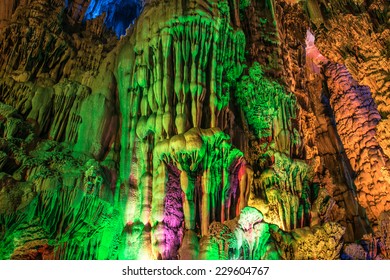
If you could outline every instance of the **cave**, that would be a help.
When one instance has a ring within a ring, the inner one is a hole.
[[[390,119],[390,6],[387,0],[23,0],[2,0],[0,8],[0,260],[348,260],[377,260],[390,258],[390,134]]]

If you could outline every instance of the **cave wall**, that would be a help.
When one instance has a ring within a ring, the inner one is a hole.
[[[366,1],[208,0],[170,1],[50,0],[22,1],[8,0],[0,3],[0,244],[0,259],[373,259],[388,258],[389,182],[387,122],[387,97],[389,90],[389,4],[383,0]]]

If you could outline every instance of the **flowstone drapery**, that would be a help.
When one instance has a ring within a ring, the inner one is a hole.
[[[239,214],[241,209],[245,207],[248,200],[252,181],[252,171],[243,158],[240,151],[232,147],[227,136],[218,129],[209,129],[205,130],[194,128],[183,134],[177,135],[168,140],[158,143],[154,150],[154,166],[157,171],[154,175],[152,192],[153,194],[151,219],[154,232],[154,236],[163,236],[170,237],[164,229],[180,228],[183,222],[187,234],[191,231],[196,232],[199,227],[201,236],[207,234],[209,226],[212,221],[222,221],[232,219]],[[168,241],[155,238],[154,247],[155,254],[159,253],[165,258],[174,257],[174,255],[167,255],[166,251],[171,252]],[[180,188],[174,189],[182,193],[182,201],[179,200],[177,205],[172,205],[172,200],[168,195],[174,184],[179,184]],[[182,214],[176,215],[172,214],[173,209],[182,210]],[[165,248],[159,244],[166,244]],[[171,206],[170,210],[165,208]],[[176,172],[172,172],[174,167]],[[182,232],[172,230],[172,232]],[[181,237],[176,235],[176,239]]]
[[[210,222],[233,218],[246,204],[250,191],[251,175],[242,153],[229,144],[229,137],[216,127],[223,126],[231,95],[230,90],[241,73],[245,42],[245,37],[241,30],[232,28],[228,1],[212,1],[201,4],[193,0],[189,6],[178,2],[176,6],[164,5],[146,10],[143,18],[137,21],[134,29],[135,35],[123,41],[118,56],[118,70],[117,74],[119,98],[127,101],[119,103],[122,117],[120,167],[117,195],[130,197],[125,205],[126,223],[132,223],[139,220],[145,225],[149,224],[152,228],[153,255],[157,258],[178,258],[177,250],[182,242],[197,242],[196,234],[206,234]],[[161,18],[161,24],[157,25],[150,21],[151,16],[156,17],[157,12]],[[177,17],[173,18],[167,17],[174,9]],[[182,252],[187,258],[197,257],[195,253],[191,257]],[[179,213],[170,213],[169,208]]]
[[[311,204],[314,199],[311,197],[313,192],[315,192],[311,182],[312,178],[312,173],[311,169],[305,162],[296,160],[292,161],[283,154],[274,153],[275,162],[271,168],[264,171],[259,178],[254,181],[253,196],[251,205],[256,206],[264,211],[268,221],[277,225],[284,230],[289,230],[310,225],[311,217],[310,213],[311,209]]]
[[[0,259],[378,259],[389,258],[389,160],[390,152],[388,91],[390,87],[389,56],[388,0],[305,1],[270,0],[0,0],[0,178]]]

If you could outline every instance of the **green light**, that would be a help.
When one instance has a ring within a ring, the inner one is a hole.
[[[238,83],[237,86],[237,90],[235,94],[237,102],[240,107],[244,112],[247,121],[249,125],[253,130],[255,134],[258,138],[262,138],[270,136],[274,133],[272,130],[274,121],[277,119],[279,113],[284,109],[291,114],[290,118],[294,118],[296,105],[295,97],[291,94],[287,94],[282,86],[275,82],[270,80],[264,76],[264,72],[259,64],[256,61],[249,70],[249,75],[244,75]]]

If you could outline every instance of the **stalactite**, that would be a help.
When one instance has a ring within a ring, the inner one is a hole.
[[[266,219],[278,225],[285,230],[289,230],[308,225],[310,222],[310,217],[307,209],[311,208],[309,199],[311,191],[310,184],[312,173],[311,168],[303,162],[297,160],[293,161],[289,160],[285,155],[278,153],[274,153],[275,161],[272,169],[263,172],[259,179],[255,179],[254,196],[256,202],[250,202],[257,206],[260,203],[268,204],[268,210],[264,212]]]
[[[118,217],[114,220],[112,217],[118,214],[114,208],[106,202],[98,198],[97,196],[85,195],[81,190],[64,187],[56,190],[42,191],[28,207],[29,216],[19,216],[20,221],[14,231],[6,231],[6,234],[10,237],[17,232],[23,230],[23,226],[39,217],[38,225],[42,228],[56,248],[54,254],[56,258],[65,259],[106,259],[115,258],[117,253],[115,249],[119,241],[119,236],[121,229]],[[108,241],[106,244],[99,244],[101,240]],[[87,240],[83,239],[88,236]]]
[[[179,178],[183,196],[182,204],[184,216],[184,223],[188,236],[184,235],[184,240],[193,240],[191,232],[196,230],[196,208],[201,214],[201,231],[206,232],[210,223],[213,219],[221,216],[218,212],[220,208],[220,191],[214,190],[222,185],[222,178],[216,175],[223,170],[228,174],[229,163],[221,163],[213,170],[212,161],[227,156],[231,148],[227,147],[225,152],[205,160],[205,148],[211,151],[218,145],[212,142],[208,148],[205,136],[196,130],[187,130],[192,127],[218,127],[218,113],[229,104],[229,88],[222,89],[224,83],[228,82],[232,83],[241,74],[242,68],[240,64],[243,59],[245,39],[241,31],[236,31],[230,26],[228,14],[223,14],[223,21],[216,21],[206,16],[196,14],[167,20],[160,29],[146,23],[142,27],[140,22],[136,23],[135,29],[149,29],[147,33],[137,32],[137,40],[126,43],[131,45],[135,52],[128,57],[129,46],[123,47],[119,55],[119,66],[117,74],[119,97],[131,99],[128,104],[121,104],[122,126],[120,182],[127,189],[128,183],[136,185],[140,184],[140,178],[145,170],[144,163],[133,161],[141,156],[140,151],[145,151],[146,139],[151,136],[154,141],[146,154],[142,153],[142,157],[149,158],[153,154],[153,166],[150,171],[153,177],[151,216],[153,253],[156,258],[176,258],[178,245],[168,240],[171,235],[163,233],[171,230],[163,216],[165,204],[163,203],[167,190],[168,175],[167,166],[172,164],[180,170]],[[235,196],[229,199],[233,205],[228,207],[226,217],[234,216],[237,209],[233,209],[238,201],[241,208],[245,206],[248,199],[248,190],[251,175],[246,175],[246,161],[241,161],[235,175],[238,179],[235,193],[229,194],[229,184],[225,182],[224,196]],[[197,169],[202,162],[206,163],[202,171]],[[197,175],[202,178],[199,187],[196,179]],[[140,195],[143,191],[141,186],[136,192]],[[210,132],[210,142],[213,137],[214,132]],[[128,222],[133,222],[134,216],[129,218]],[[212,13],[222,14],[218,9]],[[195,192],[201,193],[200,198]],[[209,104],[208,108],[202,104]]]
[[[390,34],[386,28],[387,1],[383,0],[304,1],[198,0],[68,0],[4,0],[0,5],[0,152],[0,259],[156,259],[173,260],[196,259],[389,259],[388,224],[389,142],[387,138],[388,38]]]
[[[177,135],[168,140],[164,140],[155,147],[154,152],[155,164],[171,178],[173,176],[180,180],[182,199],[176,209],[183,207],[184,228],[188,231],[184,234],[184,240],[192,241],[194,237],[185,237],[186,233],[192,235],[199,228],[200,235],[205,235],[208,231],[210,222],[214,220],[231,219],[245,206],[248,199],[252,173],[242,158],[242,153],[231,147],[228,141],[228,137],[218,129],[211,129],[203,130],[194,128],[181,135]],[[171,230],[172,226],[167,224],[171,222],[156,213],[160,213],[170,205],[164,202],[164,198],[168,201],[170,180],[163,180],[159,179],[161,175],[156,173],[153,186],[152,225],[155,231],[155,239],[158,244],[164,243],[166,248],[159,247],[158,252],[164,259],[176,257],[173,255],[167,255],[167,252],[175,252],[175,244],[171,245],[164,240],[172,234],[163,234],[164,230]],[[232,180],[230,184],[219,176],[223,170],[225,174],[236,176],[236,180]],[[174,166],[179,171],[173,171],[171,167],[167,170],[168,166]],[[201,177],[199,186],[196,180],[197,176]],[[187,254],[183,248],[181,248],[182,254]],[[221,212],[226,213],[221,217]],[[235,164],[236,168],[231,169]]]

